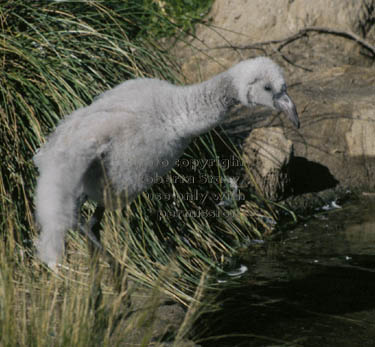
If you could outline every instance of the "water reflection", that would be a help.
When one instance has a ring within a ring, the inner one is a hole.
[[[224,290],[217,302],[224,302],[221,311],[203,318],[201,324],[206,325],[210,335],[228,335],[217,340],[202,342],[203,346],[348,346],[375,346],[375,200],[364,199],[325,214],[320,212],[294,230],[281,234],[279,239],[251,249],[241,260],[250,270],[237,284]]]

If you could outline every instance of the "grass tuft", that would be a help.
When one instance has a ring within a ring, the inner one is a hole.
[[[34,259],[32,242],[37,232],[33,219],[33,197],[37,174],[31,158],[61,118],[78,108],[90,104],[95,96],[127,79],[143,76],[160,78],[179,83],[179,70],[173,59],[158,43],[163,38],[173,35],[175,39],[192,32],[194,23],[206,13],[212,1],[137,1],[109,2],[93,1],[71,2],[66,1],[32,2],[15,0],[0,4],[0,128],[2,164],[0,178],[0,220],[2,232],[0,246],[0,346],[66,346],[119,345],[130,341],[145,346],[155,340],[153,329],[158,309],[166,295],[185,306],[185,317],[170,338],[177,345],[185,339],[195,319],[203,309],[202,300],[205,289],[218,287],[213,272],[222,272],[228,258],[236,253],[236,248],[252,237],[260,237],[272,228],[264,220],[275,220],[275,213],[270,205],[246,192],[237,184],[239,171],[248,171],[234,145],[219,131],[214,131],[195,140],[170,174],[119,212],[106,213],[103,225],[103,243],[110,253],[127,268],[132,284],[130,291],[116,293],[107,262],[101,260],[99,273],[90,269],[86,241],[75,232],[70,233],[67,242],[67,256],[58,274],[52,274]],[[103,298],[99,311],[92,308],[92,291],[99,275],[102,280]],[[129,308],[125,305],[142,293],[145,287],[149,287],[140,306],[144,308],[129,317]],[[89,216],[94,207],[89,203],[84,206],[84,213]]]

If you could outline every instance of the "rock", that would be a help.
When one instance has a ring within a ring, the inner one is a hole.
[[[283,48],[281,53],[275,50],[278,44],[260,49],[218,49],[219,46],[240,46],[262,41],[282,39],[296,33],[305,26],[319,26],[351,32],[365,38],[369,44],[375,45],[375,27],[374,22],[375,0],[333,0],[328,2],[324,0],[281,0],[276,2],[272,0],[235,1],[216,0],[210,14],[213,27],[208,25],[199,27],[195,37],[185,49],[178,48],[183,65],[183,70],[189,81],[197,81],[212,76],[239,61],[253,56],[268,54],[284,68],[290,94],[297,106],[301,120],[301,130],[292,129],[283,116],[261,109],[237,109],[223,127],[237,145],[252,131],[246,146],[256,134],[253,129],[264,127],[282,127],[286,138],[294,144],[294,156],[287,166],[291,174],[288,183],[284,173],[279,178],[269,163],[262,163],[254,155],[256,148],[251,148],[253,158],[259,166],[257,181],[269,197],[278,198],[288,191],[286,187],[290,184],[295,194],[319,191],[337,186],[364,189],[371,191],[375,189],[375,68],[370,53],[351,40],[333,35],[313,34],[295,41]],[[273,188],[267,186],[261,176],[270,177]]]
[[[287,138],[293,142],[295,156],[323,166],[330,172],[332,178],[341,185],[360,188],[365,187],[371,190],[375,189],[375,69],[352,66],[343,66],[316,73],[309,80],[304,80],[298,87],[290,89],[290,93],[298,107],[302,125],[298,132],[288,127],[285,133]],[[302,179],[312,182],[322,180],[330,180],[329,175],[318,177],[311,168],[309,172],[305,172]]]
[[[215,0],[209,15],[210,25],[201,25],[197,27],[195,38],[177,47],[176,53],[181,59],[183,72],[189,81],[194,82],[208,78],[229,67],[235,63],[251,56],[265,54],[259,49],[253,49],[241,50],[228,48],[224,49],[218,47],[227,46],[242,46],[265,41],[283,39],[296,33],[301,29],[308,26],[318,26],[352,32],[364,37],[375,45],[375,29],[373,24],[375,0],[333,0],[329,1],[323,0],[312,1],[308,0],[254,0],[250,1],[224,0]],[[331,63],[337,63],[337,57],[345,62],[352,51],[358,50],[359,46],[354,41],[330,35],[310,35],[314,38],[307,44],[313,49],[308,54],[318,56],[327,53],[327,48],[337,51],[337,56]],[[305,50],[296,50],[290,53],[293,61],[306,55]],[[318,65],[320,59],[316,59]],[[270,52],[274,52],[271,47]]]
[[[170,346],[193,347],[200,347],[191,340],[184,336],[178,336],[182,325],[186,319],[187,311],[185,307],[180,303],[173,301],[165,294],[155,288],[146,288],[130,280],[129,286],[131,294],[130,307],[123,303],[127,318],[121,321],[115,329],[127,332],[126,339],[123,346],[152,346],[165,347]]]
[[[280,0],[276,2],[272,0],[233,1],[223,0],[216,0],[211,10],[212,24],[216,27],[214,33],[205,37],[205,43],[209,45],[222,41],[224,36],[230,42],[248,44],[249,37],[253,42],[269,40],[280,39],[292,34],[306,26],[323,26],[356,32],[360,34],[364,27],[369,23],[373,12],[374,0],[361,1],[355,0],[332,0],[328,2],[324,0]],[[214,30],[206,27],[207,32]]]
[[[268,128],[262,128],[254,129],[244,143],[243,150],[244,161],[248,167],[251,175],[248,179],[253,187],[254,185],[253,179],[264,195],[264,196],[272,200],[278,200],[284,197],[290,188],[290,177],[289,170],[291,158],[293,157],[293,143],[285,137],[282,129],[278,127],[270,127]]]

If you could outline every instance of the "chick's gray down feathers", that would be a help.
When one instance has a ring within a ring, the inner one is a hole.
[[[286,92],[286,87],[281,68],[268,58],[261,57],[241,62],[228,70],[203,83],[187,86],[176,86],[158,79],[133,79],[125,82],[99,96],[91,105],[77,110],[65,118],[58,126],[34,158],[40,174],[38,179],[35,200],[37,221],[41,228],[41,232],[37,245],[39,257],[52,268],[56,266],[63,252],[65,230],[76,226],[80,206],[78,202],[81,196],[85,196],[95,201],[102,207],[113,209],[124,203],[129,203],[135,196],[149,187],[155,181],[155,177],[164,175],[170,170],[193,138],[215,127],[224,120],[230,107],[238,103],[250,107],[261,105],[283,111],[298,128],[299,124],[296,108]]]

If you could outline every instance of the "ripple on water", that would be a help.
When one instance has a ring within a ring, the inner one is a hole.
[[[222,310],[213,315],[204,317],[210,328],[210,335],[229,335],[214,342],[203,343],[203,346],[332,346],[374,346],[375,334],[375,200],[364,199],[344,205],[339,209],[319,213],[292,230],[284,233],[279,241],[268,241],[263,245],[252,248],[240,261],[248,267],[248,272],[240,278],[241,285],[236,284],[236,288],[226,288],[218,299],[222,303]]]

